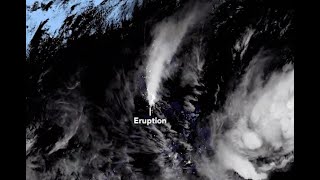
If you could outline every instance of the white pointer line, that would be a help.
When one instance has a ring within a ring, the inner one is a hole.
[[[149,106],[149,116],[151,116],[151,110],[152,106]]]

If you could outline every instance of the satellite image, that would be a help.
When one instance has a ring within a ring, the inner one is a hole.
[[[295,21],[296,11],[290,0],[277,1],[273,0],[26,0],[26,70],[25,74],[26,94],[26,180],[259,180],[294,179],[294,70],[296,25]]]

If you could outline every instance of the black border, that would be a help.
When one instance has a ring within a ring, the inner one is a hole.
[[[1,96],[2,94],[1,103],[1,110],[3,111],[1,117],[1,138],[2,174],[4,180],[9,176],[9,179],[25,179],[26,164],[25,157],[25,114],[24,77],[25,49],[25,24],[26,18],[25,14],[26,10],[26,5],[25,1],[7,2],[2,2],[2,8],[1,15],[2,19],[1,28],[2,32],[1,63]]]

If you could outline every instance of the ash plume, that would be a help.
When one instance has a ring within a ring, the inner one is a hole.
[[[188,7],[184,9],[183,15],[179,14],[173,16],[168,19],[166,19],[156,26],[152,33],[153,39],[151,46],[148,50],[147,59],[146,75],[147,91],[147,99],[150,106],[153,106],[159,99],[158,91],[162,81],[168,77],[169,72],[166,71],[167,67],[170,63],[173,57],[177,51],[180,45],[182,40],[185,36],[190,28],[199,20],[203,17],[208,8],[209,4],[204,4],[196,3],[192,8]]]

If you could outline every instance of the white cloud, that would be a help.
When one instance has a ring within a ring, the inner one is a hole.
[[[232,125],[224,134],[218,134],[223,131],[212,130],[216,135],[212,140],[212,146],[217,147],[216,158],[210,163],[222,167],[226,174],[227,170],[232,170],[236,172],[245,179],[251,179],[255,180],[266,179],[268,174],[275,169],[283,168],[289,163],[293,161],[294,141],[294,72],[293,64],[288,64],[279,72],[274,72],[264,80],[262,79],[263,69],[268,61],[273,59],[261,51],[251,62],[241,82],[235,92],[230,95],[225,106],[225,112],[220,114],[216,114],[212,120],[217,121],[216,124],[227,123]],[[271,163],[254,163],[261,157],[268,159]],[[202,171],[213,178],[214,174],[208,174],[209,170]],[[226,117],[228,122],[220,120]]]

